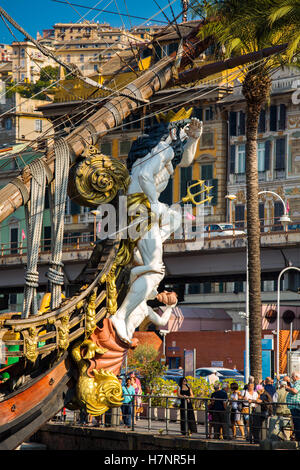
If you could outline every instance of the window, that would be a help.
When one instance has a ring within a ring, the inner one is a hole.
[[[201,121],[203,121],[203,109],[200,107],[194,107],[193,113],[193,117],[195,117],[199,119]]]
[[[187,191],[188,184],[191,182],[192,178],[192,168],[190,167],[183,167],[181,168],[180,169],[180,198],[182,198],[186,195]]]
[[[230,136],[236,136],[245,135],[245,113],[242,111],[237,112],[233,111],[232,110],[229,114],[229,128]]]
[[[201,165],[201,179],[207,180],[211,180],[213,177],[213,165],[211,164],[207,164],[205,165]]]
[[[259,120],[258,127],[258,133],[264,133],[266,130],[266,113],[265,109],[261,109]]]
[[[263,142],[259,142],[257,145],[257,149],[258,167],[258,172],[264,172],[265,170],[265,143]]]
[[[212,132],[204,132],[201,137],[200,142],[200,148],[213,148],[214,146],[214,133]]]
[[[131,141],[125,140],[127,141],[121,141],[119,144],[119,155],[128,155],[129,152],[131,147]]]
[[[245,172],[245,144],[242,144],[237,146],[237,157],[235,173],[242,174],[246,173]]]
[[[38,132],[42,132],[42,121],[41,119],[37,119],[36,121],[35,119],[35,131]]]
[[[275,178],[284,178],[285,176],[285,155],[286,149],[285,138],[280,138],[275,140]]]
[[[18,237],[19,229],[17,228],[11,228],[10,231],[10,236],[11,248],[10,250],[11,254],[16,254],[18,251]]]
[[[243,135],[245,135],[245,114],[243,111],[239,111],[237,117],[238,117],[237,122],[237,134],[238,136]]]
[[[280,201],[275,201],[274,204],[274,227],[272,227],[272,230],[275,231],[280,231],[282,230],[282,226],[280,221],[280,217],[282,216],[284,212],[284,208],[282,202]]]
[[[71,58],[69,54],[68,54],[66,58],[67,63],[70,63]]]
[[[103,153],[105,155],[111,156],[112,154],[112,143],[110,142],[102,142],[101,145],[101,153]]]
[[[279,105],[271,105],[270,108],[270,131],[274,131],[283,130],[286,128],[286,106],[285,104],[281,104]]]
[[[6,118],[5,121],[5,129],[7,130],[11,130],[12,128],[12,119],[10,118]]]
[[[80,54],[80,62],[83,63],[84,61],[84,54]]]
[[[235,227],[238,228],[244,228],[245,214],[245,206],[241,204],[237,204],[236,206],[235,204]]]
[[[259,211],[260,227],[262,233],[264,230],[264,203],[259,203]]]
[[[214,119],[214,114],[212,106],[209,106],[211,107],[205,109],[205,121],[209,121]]]

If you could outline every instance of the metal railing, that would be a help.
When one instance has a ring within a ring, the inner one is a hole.
[[[63,251],[66,252],[70,251],[91,250],[93,243],[95,240],[95,236],[93,233],[74,236],[66,234],[63,243]],[[287,242],[289,234],[300,233],[300,223],[291,224],[289,229],[284,228],[280,222],[277,222],[272,224],[266,223],[266,220],[260,218],[261,226],[261,237],[268,236],[275,236],[281,233],[285,235]],[[223,235],[221,232],[210,230],[204,233],[204,240],[209,242],[217,239],[232,240],[241,239],[246,237],[246,229],[247,231],[246,221],[237,221],[232,231],[232,235]],[[27,245],[26,241],[17,242],[0,243],[1,257],[8,256],[26,256],[27,252]],[[196,240],[195,236],[191,234],[188,234],[177,240],[173,235],[165,241],[166,244],[182,242],[192,242]],[[40,253],[51,253],[51,238],[46,238],[41,240],[39,249]],[[236,233],[241,231],[245,231],[245,234]]]
[[[214,399],[214,408],[211,407],[212,399],[195,397],[182,400],[180,407],[174,407],[176,396],[166,396],[159,398],[153,395],[135,395],[135,399],[125,407],[113,408],[97,419],[78,411],[69,412],[67,419],[57,414],[54,421],[71,425],[117,428],[126,428],[131,431],[157,433],[171,436],[180,434],[195,439],[209,439],[238,440],[252,444],[257,444],[264,439],[293,440],[293,427],[291,415],[284,415],[276,414],[276,406],[287,404],[285,403],[250,404],[247,408],[245,401]],[[137,397],[142,399],[142,407],[137,407]],[[156,404],[163,399],[164,406]]]

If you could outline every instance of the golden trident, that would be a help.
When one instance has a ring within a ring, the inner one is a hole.
[[[197,202],[195,199],[195,197],[206,192],[208,193],[213,187],[214,186],[209,186],[205,185],[205,180],[197,180],[196,182],[191,185],[187,188],[187,195],[182,198],[180,201],[184,203],[189,201],[196,205],[199,205],[204,203],[208,201],[209,203],[213,198],[213,196],[208,196],[204,199]],[[191,189],[195,187],[197,187],[202,188],[202,185],[203,189],[195,193],[191,193]]]

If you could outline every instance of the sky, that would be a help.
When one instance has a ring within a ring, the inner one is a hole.
[[[35,38],[37,33],[43,30],[52,28],[55,23],[62,22],[75,22],[82,21],[82,16],[88,20],[111,23],[111,25],[120,27],[124,26],[127,30],[132,26],[136,26],[149,23],[149,17],[152,24],[160,24],[164,26],[167,18],[161,12],[153,18],[150,18],[161,9],[167,7],[164,12],[168,19],[173,19],[170,3],[176,17],[181,11],[181,0],[60,0],[60,2],[52,0],[1,0],[1,7],[26,31]],[[23,35],[10,25],[11,33],[4,22],[0,19],[0,42],[8,44],[15,40],[23,40]],[[128,18],[127,13],[140,18]],[[107,12],[101,12],[102,9],[107,10]],[[94,7],[94,11],[89,9]],[[124,15],[119,16],[119,12]],[[162,23],[158,23],[159,19]]]

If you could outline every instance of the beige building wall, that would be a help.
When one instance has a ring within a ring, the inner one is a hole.
[[[18,94],[16,94],[15,128],[16,143],[20,143],[26,141],[31,141],[41,137],[47,131],[46,136],[50,136],[53,134],[52,130],[53,126],[51,122],[43,116],[41,112],[36,111],[37,107],[45,103],[46,101],[23,98]]]
[[[30,82],[35,83],[39,79],[41,68],[50,65],[54,67],[58,65],[53,59],[49,58],[42,54],[34,44],[26,41],[23,42],[13,42],[12,45],[13,52],[12,57],[12,76],[14,81],[18,83]]]

